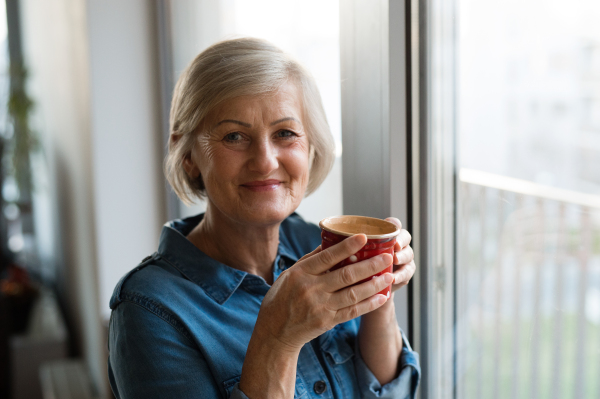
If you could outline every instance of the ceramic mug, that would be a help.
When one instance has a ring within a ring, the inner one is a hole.
[[[319,225],[321,229],[322,245],[322,249],[326,249],[342,241],[347,238],[356,234],[366,234],[368,243],[355,254],[333,266],[330,270],[335,270],[347,265],[385,253],[389,253],[393,258],[396,239],[401,230],[393,223],[380,219],[362,216],[354,216],[349,215],[343,216],[328,217],[320,221]],[[393,272],[393,263],[390,266],[371,277],[356,283],[359,284],[380,275]],[[391,285],[379,292],[389,298],[391,290]]]

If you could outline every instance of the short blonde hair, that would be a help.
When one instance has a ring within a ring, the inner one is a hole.
[[[274,92],[288,81],[294,82],[301,91],[304,115],[303,123],[310,146],[309,179],[305,197],[315,191],[324,180],[331,169],[334,159],[334,143],[315,80],[300,64],[287,54],[267,41],[253,38],[239,38],[216,43],[198,55],[181,74],[175,87],[170,112],[170,135],[168,153],[165,160],[165,175],[178,197],[186,204],[193,203],[194,197],[202,199],[205,195],[205,188],[201,176],[197,179],[192,179],[183,168],[185,158],[189,157],[195,144],[198,131],[207,117],[219,104],[237,97],[247,95],[257,95]]]

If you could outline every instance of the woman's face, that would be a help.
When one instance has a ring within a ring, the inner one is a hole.
[[[229,101],[216,108],[207,119],[204,128],[199,133],[197,143],[190,158],[185,162],[186,170],[191,177],[196,178],[201,174],[205,187],[210,207],[235,222],[256,225],[268,225],[281,222],[297,208],[303,198],[308,182],[309,143],[303,125],[303,112],[300,92],[295,84],[289,83],[282,86],[277,92],[258,96],[242,96]]]

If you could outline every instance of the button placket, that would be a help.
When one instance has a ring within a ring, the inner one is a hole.
[[[323,365],[321,365],[311,344],[305,344],[300,352],[297,371],[301,376],[302,380],[305,381],[306,387],[309,391],[312,384],[313,390],[321,399],[333,399],[333,390],[323,369]],[[319,382],[320,381],[325,384],[325,390],[320,393],[316,393],[314,389],[315,382]],[[317,397],[313,393],[311,397]]]

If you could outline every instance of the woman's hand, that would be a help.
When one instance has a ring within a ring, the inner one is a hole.
[[[414,262],[414,252],[410,246],[411,238],[411,234],[406,230],[402,228],[402,223],[396,218],[391,217],[384,219],[396,225],[401,229],[401,233],[397,237],[394,249],[394,282],[392,286],[392,291],[394,291],[409,283],[416,270],[416,266]]]
[[[392,256],[385,254],[369,259],[329,272],[331,267],[359,251],[366,243],[367,239],[365,235],[361,234],[349,238],[325,250],[318,248],[298,261],[295,265],[282,273],[263,300],[256,324],[255,331],[259,330],[263,338],[271,339],[282,347],[297,352],[303,345],[337,325],[374,310],[386,302],[386,296],[376,294],[393,281],[393,275],[388,273],[358,285],[354,284],[375,274],[389,266],[393,260]]]
[[[320,247],[302,258],[294,265],[280,275],[263,300],[245,358],[239,387],[249,398],[270,397],[293,397],[298,357],[303,345],[337,325],[381,307],[387,301],[386,297],[377,293],[390,284],[394,278],[391,272],[357,285],[354,284],[383,270],[393,262],[393,257],[389,253],[346,266],[329,273],[330,268],[344,259],[355,254],[366,244],[366,236],[361,234],[349,238],[323,251]]]
[[[385,305],[362,317],[358,338],[361,354],[365,363],[383,386],[398,376],[398,359],[401,353],[403,344],[401,334],[397,323],[394,302],[389,300]],[[397,237],[394,249],[394,283],[391,290],[396,290],[407,284],[415,273],[414,253],[410,246],[411,236],[405,229]],[[402,224],[398,219],[392,217],[385,219],[402,228]]]

